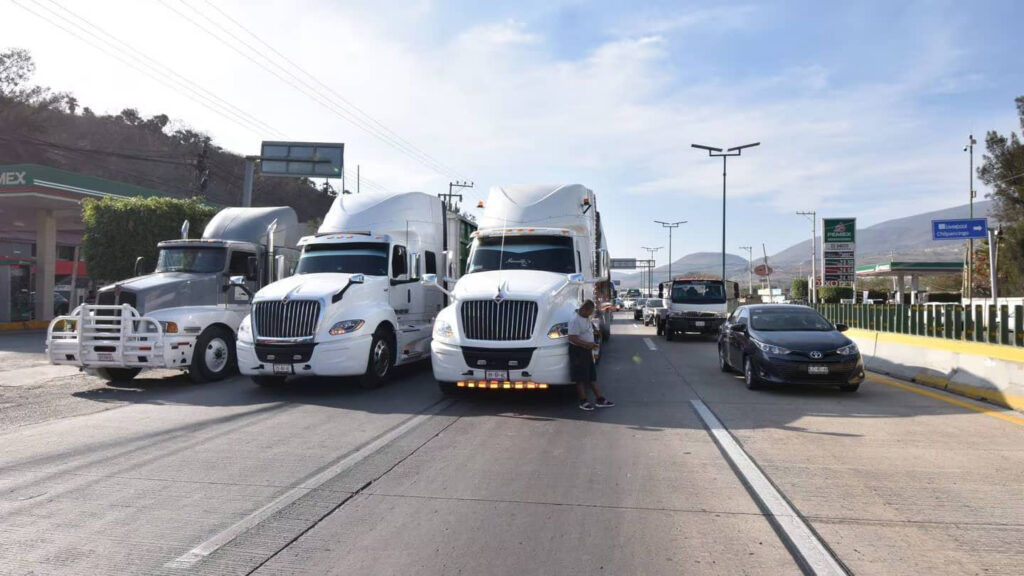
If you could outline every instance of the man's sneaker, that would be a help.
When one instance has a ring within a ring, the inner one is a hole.
[[[602,398],[597,400],[594,404],[596,407],[601,408],[614,407],[615,403],[606,399],[607,398]]]
[[[579,407],[581,410],[588,411],[593,411],[595,407],[594,404],[588,401],[584,400],[579,403]]]

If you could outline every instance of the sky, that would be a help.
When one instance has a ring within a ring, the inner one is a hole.
[[[722,162],[690,146],[694,143],[726,148],[760,141],[727,164],[727,251],[744,255],[741,244],[775,253],[810,236],[810,222],[795,211],[816,211],[820,217],[857,217],[859,227],[898,217],[967,203],[970,158],[962,149],[971,132],[982,144],[985,132],[1019,130],[1013,99],[1024,94],[1024,3],[1014,1],[702,2],[533,1],[499,2],[421,0],[357,2],[333,0],[0,0],[1,48],[26,47],[37,61],[35,82],[75,94],[81,104],[103,114],[134,106],[145,116],[166,113],[179,125],[207,132],[222,148],[255,155],[262,140],[345,142],[347,170],[359,165],[366,190],[445,192],[453,179],[474,181],[463,202],[471,213],[493,185],[534,183],[582,183],[596,191],[613,257],[646,256],[640,246],[664,246],[655,259],[666,262],[669,235],[653,220],[686,221],[673,235],[673,257],[700,251],[720,252],[722,233]],[[974,149],[980,163],[983,144]]]

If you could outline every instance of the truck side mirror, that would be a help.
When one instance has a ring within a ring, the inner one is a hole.
[[[582,284],[584,281],[584,276],[581,272],[567,275],[568,282],[571,284]]]
[[[134,276],[142,276],[145,272],[145,264],[146,266],[145,257],[140,256],[136,258],[134,266]]]
[[[425,286],[429,286],[437,289],[441,291],[442,293],[455,300],[455,296],[438,283],[438,278],[436,274],[425,274],[421,280],[421,284]]]
[[[412,280],[418,280],[420,277],[420,273],[421,255],[415,252],[410,254],[409,259],[410,260],[409,269],[409,278]]]
[[[259,277],[259,259],[255,256],[249,256],[246,261],[246,278],[250,281],[258,281]]]
[[[437,285],[437,274],[425,274],[422,279],[421,283],[425,285]]]
[[[253,293],[246,284],[246,277],[239,275],[235,276],[231,276],[229,279],[229,287],[235,287],[241,289],[248,297],[251,302],[254,295]]]
[[[365,278],[364,274],[356,274],[352,275],[349,279],[349,284],[361,284],[365,283]]]

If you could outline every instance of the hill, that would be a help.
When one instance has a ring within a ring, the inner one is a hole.
[[[672,276],[689,275],[701,275],[721,277],[721,254],[716,252],[701,252],[686,255],[674,261],[672,267]],[[726,261],[727,276],[734,278],[741,275],[746,279],[747,260],[739,255],[727,254]],[[642,274],[638,272],[628,273],[624,271],[613,271],[612,275],[613,279],[621,280],[620,288],[631,288],[640,287],[642,281],[646,286],[646,278],[641,279]],[[654,275],[655,283],[667,280],[669,276],[667,264],[655,268]]]

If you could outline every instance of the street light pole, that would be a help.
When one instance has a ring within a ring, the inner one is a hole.
[[[809,216],[812,223],[812,238],[811,247],[812,251],[811,266],[811,280],[809,288],[810,300],[812,304],[817,303],[816,296],[816,283],[817,279],[816,268],[816,259],[817,255],[816,246],[816,211],[797,211],[796,215]]]
[[[668,280],[672,281],[672,230],[688,222],[686,221],[679,221],[670,223],[655,220],[654,222],[660,224],[669,230],[669,251],[668,274]]]
[[[710,157],[722,157],[723,161],[723,194],[722,211],[723,215],[722,234],[722,275],[723,287],[726,280],[726,185],[727,171],[726,161],[729,156],[740,156],[743,149],[759,146],[761,142],[758,142],[730,148],[723,152],[722,148],[718,148],[697,144],[690,145],[694,148],[706,150]]]
[[[973,219],[973,201],[976,195],[973,184],[974,177],[973,164],[973,147],[977,142],[970,133],[968,143],[964,148],[964,152],[969,152],[969,218]],[[968,239],[968,263],[966,295],[973,309],[973,258],[974,254],[973,245],[973,239]]]
[[[752,292],[752,246],[740,246],[739,249],[746,250],[748,253],[748,297],[753,295]]]
[[[653,274],[655,266],[654,265],[654,255],[656,251],[662,249],[662,247],[640,247],[644,250],[649,251],[649,258],[651,262],[651,265],[648,269],[648,290],[650,294],[653,294]]]

